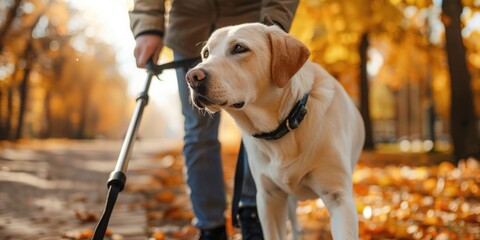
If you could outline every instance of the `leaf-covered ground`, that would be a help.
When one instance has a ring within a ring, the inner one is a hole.
[[[32,141],[13,143],[4,142],[0,144],[0,239],[12,240],[33,239],[89,239],[102,210],[106,193],[106,179],[114,167],[121,144],[117,142],[97,141],[58,141]],[[354,175],[354,191],[360,223],[360,239],[480,239],[480,168],[477,161],[469,160],[457,166],[446,162],[439,162],[446,156],[419,154],[387,154],[379,152],[364,153]],[[191,224],[192,214],[183,175],[183,158],[181,154],[181,143],[173,141],[141,141],[136,144],[129,166],[126,189],[119,196],[107,233],[109,239],[193,239],[197,231]],[[300,202],[297,212],[304,229],[304,239],[330,239],[328,214],[321,200]],[[224,177],[229,201],[231,196],[236,155],[236,146],[223,146]],[[237,229],[228,228],[231,239],[241,239]]]

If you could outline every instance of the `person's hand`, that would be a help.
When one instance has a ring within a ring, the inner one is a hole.
[[[147,62],[150,58],[153,60],[153,64],[157,62],[161,51],[163,47],[163,41],[162,37],[154,34],[145,34],[137,37],[136,40],[136,45],[134,51],[134,55],[136,59],[136,63],[138,68],[144,68]]]

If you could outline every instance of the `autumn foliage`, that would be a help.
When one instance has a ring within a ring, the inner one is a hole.
[[[115,53],[113,48],[95,37],[94,29],[89,24],[87,16],[60,0],[41,1],[37,0],[3,1],[0,5],[0,77],[0,139],[17,139],[26,137],[43,138],[51,137],[82,138],[117,138],[122,136],[123,132],[117,129],[125,128],[130,100],[126,95],[126,83],[117,66]]]
[[[397,143],[405,139],[411,142],[416,141],[448,142],[452,129],[452,108],[451,86],[457,82],[455,78],[451,81],[450,64],[447,59],[445,26],[452,26],[456,19],[442,11],[441,1],[423,0],[305,0],[300,3],[290,32],[306,44],[312,52],[311,59],[323,66],[342,83],[364,114],[364,119],[372,122],[372,137],[375,143]],[[11,0],[0,3],[0,102],[0,139],[65,137],[70,138],[122,138],[134,101],[126,95],[126,82],[118,67],[114,49],[97,37],[95,25],[90,19],[87,13],[73,7],[71,3],[60,0]],[[464,56],[471,79],[471,88],[476,115],[480,115],[480,59],[479,2],[472,0],[451,0],[462,4],[461,27],[463,44],[466,50]],[[367,86],[368,93],[363,91],[360,86]]]
[[[341,82],[360,108],[367,126],[373,125],[371,136],[367,127],[367,142],[372,137],[375,143],[397,143],[404,140],[409,142],[431,140],[434,144],[433,148],[418,149],[421,151],[440,150],[438,142],[448,142],[452,133],[462,132],[462,123],[476,121],[468,120],[464,116],[480,115],[480,29],[478,22],[480,6],[479,1],[469,1],[453,0],[448,2],[425,0],[379,0],[365,1],[307,0],[301,1],[292,27],[291,32],[307,44],[312,53],[311,60],[319,63]],[[473,151],[459,149],[464,143],[453,141],[456,157],[463,158]],[[452,97],[452,91],[458,96],[473,96],[471,101],[468,97],[457,107],[456,97]],[[447,49],[447,39],[461,39],[455,47]],[[462,14],[454,16],[447,9],[451,9],[458,5]],[[466,66],[456,70],[455,64],[466,60]],[[445,26],[455,28],[459,31],[446,33]],[[367,52],[366,64],[361,58],[362,50]],[[368,93],[361,89],[362,81],[367,82],[362,85],[368,85]],[[474,126],[465,132],[478,132]],[[362,71],[367,71],[366,79],[362,80]],[[362,47],[362,40],[367,40],[366,45]],[[453,26],[455,22],[460,22],[459,26]],[[460,51],[464,44],[465,52]],[[460,74],[468,71],[467,75]]]

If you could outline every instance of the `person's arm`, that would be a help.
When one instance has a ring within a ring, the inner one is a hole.
[[[277,25],[287,32],[289,31],[294,16],[299,2],[298,0],[262,0],[262,9],[260,15],[260,21],[265,24],[269,25],[273,25],[273,24]]]
[[[163,37],[165,29],[165,18],[164,20],[165,11],[164,0],[135,0],[133,10],[129,13],[130,19],[130,26],[136,41],[136,44],[134,54],[136,61],[138,67],[145,67],[147,61],[151,57],[155,64],[158,61],[159,55],[163,47]]]

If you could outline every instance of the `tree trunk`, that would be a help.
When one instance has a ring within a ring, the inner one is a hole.
[[[15,18],[16,14],[21,2],[21,0],[15,0],[13,5],[10,10],[9,10],[5,19],[5,23],[0,30],[0,53],[3,52],[3,49],[5,45],[6,36],[8,31],[10,28],[14,18]]]
[[[366,136],[364,145],[364,149],[371,150],[375,148],[375,145],[373,139],[373,133],[369,107],[369,88],[367,70],[367,51],[369,46],[368,37],[368,33],[364,33],[362,36],[360,45],[359,49],[360,59],[360,111],[364,121]]]
[[[85,91],[84,96],[80,104],[80,120],[77,127],[78,127],[77,130],[76,138],[79,139],[86,139],[86,130],[87,112],[88,108],[89,92],[84,90]]]
[[[6,106],[7,104],[6,115],[5,130],[4,135],[5,133],[5,139],[8,140],[11,138],[11,124],[14,118],[12,112],[13,114],[13,90],[11,86],[8,86],[7,89],[7,99]]]
[[[6,87],[0,87],[0,140],[4,140],[8,139],[8,132],[9,127],[8,125],[9,117],[8,96],[8,92],[9,86],[4,86]],[[1,110],[4,108],[5,106],[5,110]]]
[[[433,78],[432,69],[433,69],[432,65],[433,59],[431,52],[432,51],[428,51],[428,62],[430,63],[428,66],[428,73],[426,78],[425,87],[425,99],[426,103],[425,105],[426,129],[426,139],[432,140],[432,147],[428,152],[435,152],[436,148],[436,136],[435,127],[436,119],[435,102],[433,96],[433,84],[432,86]],[[429,44],[428,47],[430,49],[433,47]]]
[[[44,99],[44,108],[45,106],[44,114],[45,112],[42,122],[41,132],[40,134],[41,138],[49,138],[51,135],[51,123],[52,121],[50,103],[51,96],[51,92],[48,88]]]
[[[471,85],[471,77],[468,71],[465,50],[461,33],[461,21],[460,17],[462,12],[462,5],[460,0],[443,0],[442,6],[443,14],[443,22],[445,26],[446,36],[446,49],[451,81],[451,96],[450,129],[453,145],[454,160],[457,161],[464,159],[470,156],[478,156],[479,152],[479,139],[477,125],[477,119],[475,113]]]
[[[19,93],[20,96],[19,111],[18,123],[16,132],[15,139],[20,139],[22,136],[23,125],[24,121],[24,117],[26,109],[27,98],[30,74],[32,66],[34,54],[33,53],[33,48],[31,40],[27,44],[27,46],[23,58],[26,62],[24,71],[23,72],[23,76],[20,84]]]
[[[427,93],[426,97],[428,102],[427,101],[426,112],[426,121],[427,125],[426,134],[427,139],[431,140],[433,145],[429,152],[435,152],[436,148],[436,135],[435,130],[436,116],[435,105],[432,94],[431,77],[427,80]]]
[[[6,117],[3,116],[3,113],[2,108],[4,95],[3,97],[3,90],[1,86],[0,87],[0,140],[1,140],[5,139],[6,127],[5,129],[6,121]]]

